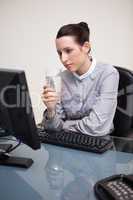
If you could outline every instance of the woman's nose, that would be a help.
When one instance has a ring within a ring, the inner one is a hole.
[[[62,53],[61,59],[63,63],[67,63],[66,62],[68,58],[68,56],[67,55]]]

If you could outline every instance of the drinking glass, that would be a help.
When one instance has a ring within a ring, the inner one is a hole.
[[[61,86],[61,74],[62,70],[61,69],[57,70],[56,69],[56,73],[52,71],[51,71],[48,69],[46,69],[45,74],[45,85],[55,90],[60,100]]]

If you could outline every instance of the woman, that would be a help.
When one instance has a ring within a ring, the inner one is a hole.
[[[46,129],[52,129],[70,131],[74,131],[90,135],[97,136],[101,136],[109,134],[113,128],[113,120],[117,104],[117,93],[118,89],[119,75],[117,71],[113,66],[106,64],[100,63],[96,63],[95,59],[90,56],[91,47],[89,38],[90,34],[90,31],[87,24],[85,22],[81,22],[77,24],[71,24],[65,25],[59,29],[56,38],[56,46],[59,57],[66,70],[61,73],[62,81],[62,85],[61,102],[58,101],[58,97],[56,93],[51,87],[45,86],[42,96],[42,99],[47,108],[44,113],[43,120],[43,124]]]

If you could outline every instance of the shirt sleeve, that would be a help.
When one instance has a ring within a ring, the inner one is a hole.
[[[61,103],[59,101],[56,106],[55,116],[53,118],[49,119],[48,120],[47,113],[47,109],[44,111],[43,116],[42,124],[45,129],[53,130],[57,130],[57,131],[62,129],[63,127],[64,122],[66,117],[64,110],[62,107]]]
[[[65,120],[65,113],[62,108],[60,103],[57,107],[56,114],[54,118],[50,120],[46,120],[46,111],[44,115],[45,123],[45,127],[46,125],[48,129],[49,128],[60,130],[62,129],[66,131],[74,131],[79,132],[90,135],[100,136],[104,135],[109,134],[110,130],[111,130],[114,116],[117,104],[118,82],[119,84],[119,75],[117,71],[113,71],[113,72],[109,74],[102,81],[102,85],[101,83],[99,94],[97,94],[95,103],[92,107],[88,116],[83,117],[82,119],[76,120]]]

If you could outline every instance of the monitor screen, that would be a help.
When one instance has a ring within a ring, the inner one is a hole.
[[[7,130],[9,134],[14,136],[20,141],[31,147],[33,149],[39,149],[40,147],[40,143],[39,138],[37,132],[37,128],[35,122],[30,96],[27,84],[25,73],[23,70],[19,70],[3,69],[0,68],[0,128]]]

